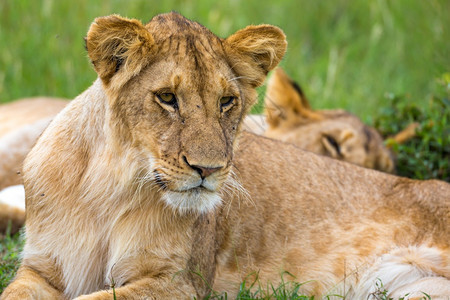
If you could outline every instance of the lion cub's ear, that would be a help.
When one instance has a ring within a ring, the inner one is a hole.
[[[276,67],[284,55],[286,50],[287,45],[286,38],[282,30],[274,26],[268,25],[260,25],[256,26],[249,26],[239,31],[224,40],[224,48],[227,54],[231,66],[243,80],[255,87],[262,85],[267,74],[271,70]]]
[[[294,82],[279,66],[268,81],[265,97],[265,113],[268,124],[272,128],[276,128],[282,125],[285,126],[291,126],[322,120],[323,116],[318,112],[313,111],[310,106],[309,102],[299,85]]]
[[[133,19],[129,19],[123,18],[117,15],[96,18],[89,30],[86,39],[86,46],[90,60],[91,60],[97,73],[106,86],[109,84],[114,75],[122,69],[126,69],[121,79],[123,83],[141,70],[146,64],[150,60],[152,52],[155,51],[154,39],[148,30],[147,31],[140,21]]]

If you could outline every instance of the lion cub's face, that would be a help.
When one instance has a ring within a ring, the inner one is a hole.
[[[148,66],[139,76],[130,82],[130,89],[121,95],[117,113],[123,117],[123,121],[128,123],[132,138],[142,151],[147,153],[149,166],[147,175],[155,178],[163,193],[163,198],[167,203],[180,209],[193,208],[204,210],[210,209],[220,201],[217,192],[228,177],[237,130],[242,117],[248,105],[248,100],[241,95],[239,83],[224,60],[218,47],[210,57],[199,52],[197,65],[193,57],[185,57],[184,53],[170,52],[166,58]],[[184,42],[180,42],[179,47],[185,48]],[[195,51],[194,47],[186,50]],[[128,101],[134,105],[127,105]]]
[[[208,211],[220,202],[219,190],[227,182],[232,182],[229,177],[234,148],[242,119],[255,100],[254,88],[262,83],[267,72],[276,66],[283,55],[286,47],[285,37],[277,27],[263,25],[248,27],[223,40],[218,38],[202,26],[175,13],[156,16],[145,27],[135,20],[128,20],[115,16],[97,19],[88,33],[87,44],[89,55],[102,81],[108,97],[111,113],[111,125],[118,137],[140,154],[144,176],[158,185],[163,199],[168,205],[182,211]]]

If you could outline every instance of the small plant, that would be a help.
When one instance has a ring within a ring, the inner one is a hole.
[[[387,139],[386,143],[396,155],[397,161],[397,175],[419,179],[430,179],[432,178],[444,180],[450,183],[450,73],[446,73],[437,81],[438,85],[435,95],[431,97],[426,106],[420,106],[408,102],[409,96],[397,96],[389,95],[392,105],[388,107],[384,107],[379,115],[375,119],[375,127],[386,137],[392,136],[414,122],[419,123],[415,136],[403,144],[397,144],[394,140]]]
[[[116,285],[114,278],[112,275],[112,271],[111,273],[111,279],[110,277],[111,281],[110,287],[112,290],[113,300],[114,300],[118,299],[116,297],[116,293],[115,289]],[[111,267],[114,268],[114,267],[115,266]]]
[[[376,286],[376,290],[368,296],[368,300],[393,300],[393,298],[388,297],[388,292],[384,287],[383,283],[382,283],[381,279],[378,278],[375,284]],[[397,300],[404,300],[405,298],[408,295],[405,295],[405,297],[402,297]]]

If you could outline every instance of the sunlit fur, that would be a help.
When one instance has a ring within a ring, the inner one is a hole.
[[[0,191],[0,233],[4,233],[9,229],[11,233],[15,233],[23,226],[25,219],[25,194],[24,190],[23,185],[14,185],[6,188]]]
[[[202,26],[175,13],[156,16],[145,26],[138,21],[114,16],[95,19],[87,35],[87,51],[99,77],[90,88],[75,99],[51,122],[25,160],[24,171],[27,216],[23,260],[15,279],[3,293],[2,299],[112,299],[113,286],[116,299],[202,299],[213,290],[235,297],[244,279],[257,275],[262,287],[279,284],[284,271],[294,275],[297,282],[305,282],[298,291],[320,298],[330,294],[367,299],[376,273],[395,294],[416,283],[424,291],[442,298],[450,296],[444,284],[449,283],[450,185],[440,181],[415,181],[363,168],[301,150],[293,145],[241,131],[243,118],[257,98],[255,87],[263,82],[266,74],[278,64],[286,49],[285,35],[278,28],[268,25],[250,26],[224,39],[219,39]],[[172,93],[177,96],[177,105],[168,106],[158,100],[157,93]],[[220,98],[235,95],[236,103],[224,113],[220,104]],[[200,192],[207,194],[197,198],[191,194]]]
[[[377,289],[377,284],[391,293],[392,297],[398,298],[409,294],[410,297],[417,297],[421,298],[425,296],[424,291],[434,299],[445,299],[450,295],[450,289],[449,280],[444,278],[450,278],[450,270],[448,267],[448,255],[441,249],[431,247],[419,246],[411,246],[403,248],[395,248],[391,251],[379,257],[363,276],[360,281],[354,292],[349,295],[349,299],[362,299],[367,295],[375,293]],[[422,283],[429,281],[426,285]],[[442,276],[438,279],[435,277]]]
[[[24,190],[23,185],[14,185],[16,186],[11,186],[0,191],[0,203],[3,203],[13,207],[15,207],[24,211],[25,209],[25,194]]]

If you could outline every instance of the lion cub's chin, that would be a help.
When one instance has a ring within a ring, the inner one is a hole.
[[[189,212],[204,213],[211,211],[220,204],[222,200],[220,196],[217,192],[213,192],[201,187],[197,187],[186,191],[181,192],[169,191],[165,191],[162,195],[162,199],[167,205],[180,213],[184,214]]]

